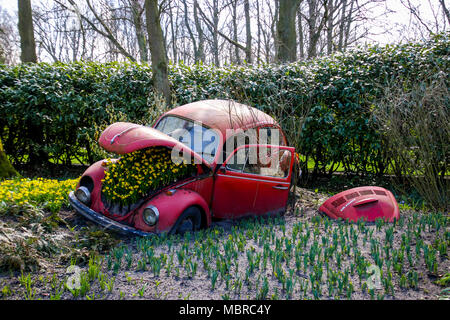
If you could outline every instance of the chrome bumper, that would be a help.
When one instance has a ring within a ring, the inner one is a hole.
[[[107,217],[91,209],[79,201],[75,196],[73,191],[69,193],[68,198],[69,202],[74,209],[79,213],[88,219],[100,225],[106,229],[114,231],[124,235],[130,235],[143,237],[154,236],[157,234],[141,231],[136,229],[122,224]]]

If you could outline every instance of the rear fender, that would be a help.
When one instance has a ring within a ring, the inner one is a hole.
[[[202,226],[209,226],[211,222],[211,218],[209,208],[206,202],[201,195],[191,190],[183,189],[177,189],[174,194],[170,195],[164,192],[153,198],[140,207],[135,215],[134,222],[136,228],[148,232],[154,232],[158,233],[171,231],[170,230],[184,210],[191,206],[196,206],[200,208],[202,212]],[[159,210],[159,220],[156,227],[150,227],[144,222],[142,214],[144,209],[151,204]]]

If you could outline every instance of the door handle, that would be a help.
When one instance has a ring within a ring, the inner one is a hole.
[[[289,188],[290,187],[278,186],[272,186],[272,188],[280,190],[288,190]]]

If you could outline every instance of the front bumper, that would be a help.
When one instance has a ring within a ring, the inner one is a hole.
[[[68,198],[69,202],[74,209],[79,213],[88,219],[102,226],[107,229],[126,235],[140,236],[142,237],[155,236],[155,234],[138,230],[134,228],[124,225],[105,216],[91,209],[79,201],[75,196],[73,191],[69,193]]]

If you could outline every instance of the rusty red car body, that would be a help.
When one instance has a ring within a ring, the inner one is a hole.
[[[229,100],[204,100],[177,107],[165,113],[150,127],[122,122],[113,124],[103,131],[98,143],[106,150],[120,155],[154,146],[161,146],[179,150],[191,156],[196,160],[197,174],[186,180],[178,181],[165,187],[146,199],[137,207],[122,216],[106,210],[101,198],[102,184],[106,169],[103,160],[93,164],[83,174],[74,192],[69,193],[69,201],[76,211],[107,228],[123,233],[144,236],[157,233],[176,232],[184,225],[193,230],[210,225],[213,218],[218,219],[236,218],[251,215],[279,214],[285,210],[291,182],[292,170],[295,159],[295,149],[288,146],[285,136],[280,127],[274,119],[260,110]],[[199,128],[209,134],[209,140],[201,141],[200,149],[194,144],[190,144],[174,137],[178,124],[190,124],[196,122],[201,127],[188,127],[193,132]],[[274,159],[283,159],[277,167],[261,164],[259,158],[257,164],[250,164],[249,155],[252,151],[259,152],[264,149]],[[250,131],[260,142],[264,133],[268,132],[279,140],[277,144],[249,143],[247,135]],[[153,225],[149,225],[144,216],[145,209],[153,210],[153,215],[158,221]],[[234,164],[240,153],[245,155],[245,164]],[[245,143],[237,143],[239,136],[245,136]],[[204,145],[205,141],[210,144]]]

